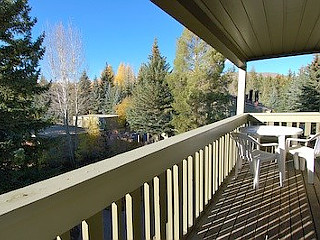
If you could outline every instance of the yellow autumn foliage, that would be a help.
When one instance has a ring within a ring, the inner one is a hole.
[[[131,104],[131,99],[130,97],[126,97],[121,103],[117,105],[116,110],[117,116],[118,114],[119,123],[123,125],[125,123],[126,119],[126,112],[128,108]]]
[[[119,86],[123,86],[125,81],[126,75],[126,67],[124,63],[120,63],[119,67],[118,68],[117,73],[114,79],[114,84]]]
[[[129,83],[133,83],[135,81],[135,77],[133,69],[129,64],[120,63],[120,64],[118,68],[117,73],[114,78],[114,85],[119,85],[117,86],[123,87],[127,84]]]
[[[91,116],[88,120],[87,125],[87,134],[82,134],[78,136],[78,146],[76,152],[76,158],[78,162],[87,162],[94,161],[101,158],[101,156],[103,156],[108,153],[107,152],[107,148],[104,140],[103,137],[100,132],[98,119],[95,117]]]
[[[90,136],[94,138],[95,137],[99,137],[100,135],[100,131],[98,119],[93,117],[89,117],[88,121],[87,125],[88,123],[88,129],[87,131],[89,135]]]

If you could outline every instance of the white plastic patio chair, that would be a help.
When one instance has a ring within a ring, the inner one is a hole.
[[[278,143],[277,139],[275,139],[276,137],[265,136],[253,135],[246,133],[246,134],[250,135],[257,140],[260,144],[257,149],[262,149],[266,151],[268,151],[274,153],[276,152],[278,147]],[[245,133],[244,131],[245,127],[241,127],[240,129],[239,127],[239,131]]]
[[[251,173],[254,175],[253,188],[258,190],[259,186],[259,179],[261,164],[267,161],[277,160],[279,157],[279,153],[272,153],[263,151],[258,149],[262,145],[252,137],[244,133],[231,133],[231,137],[235,140],[238,151],[238,155],[236,164],[235,174],[237,178],[239,168],[241,170],[243,160],[249,163]],[[280,186],[282,186],[282,181],[280,173],[279,178]],[[279,171],[280,171],[279,166],[277,163]]]
[[[300,166],[300,170],[304,170],[305,168],[305,161],[307,161],[308,181],[308,183],[313,184],[314,180],[314,161],[316,157],[320,156],[320,133],[315,134],[317,135],[311,136],[307,139],[291,138],[286,139],[288,152],[290,152],[293,156],[295,169],[299,170],[299,164]],[[304,146],[299,145],[290,146],[292,142],[297,143],[305,143]],[[313,141],[315,141],[314,147],[307,146]],[[299,156],[300,158],[300,164],[299,161]]]

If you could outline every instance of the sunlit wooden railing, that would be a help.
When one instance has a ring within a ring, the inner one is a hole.
[[[0,239],[70,239],[70,230],[78,225],[83,239],[181,239],[189,233],[224,180],[230,173],[235,164],[235,146],[229,135],[230,132],[249,122],[261,122],[269,124],[304,127],[305,136],[319,131],[320,124],[320,113],[272,113],[270,114],[245,114],[226,119],[222,121],[122,154],[20,189],[4,194],[0,196]]]
[[[255,119],[268,125],[275,125],[286,126],[299,127],[303,129],[304,131],[304,136],[309,136],[310,134],[314,134],[318,132],[320,132],[320,113],[318,112],[301,112],[297,113],[255,113],[249,114]]]
[[[228,133],[247,123],[249,114],[237,116],[149,145],[84,167],[0,196],[0,239],[70,239],[70,229],[76,226],[81,226],[82,239],[180,239],[190,231],[221,184],[231,171],[235,163],[235,146]]]

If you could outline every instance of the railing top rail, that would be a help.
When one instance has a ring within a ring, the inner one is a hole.
[[[61,234],[74,226],[84,219],[88,218],[102,209],[140,186],[179,162],[214,140],[247,122],[249,114],[236,116],[172,137],[168,139],[133,150],[116,156],[34,184],[5,194],[0,195],[0,238],[11,236],[11,239],[39,239],[54,238],[57,234]]]
[[[297,112],[293,113],[250,113],[250,115],[251,115],[260,121],[264,121],[283,122],[320,122],[320,113],[318,112]]]

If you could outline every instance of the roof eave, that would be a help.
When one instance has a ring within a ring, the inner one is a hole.
[[[180,2],[176,0],[150,0],[155,4],[174,18],[179,22],[205,41],[216,49],[237,66],[242,69],[246,70],[246,58],[233,43],[229,41],[219,29],[216,25],[212,23],[204,13],[203,15],[200,8],[192,1],[184,1]],[[192,14],[187,8],[192,8]]]

